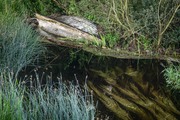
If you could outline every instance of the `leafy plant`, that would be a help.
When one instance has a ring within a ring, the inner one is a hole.
[[[111,48],[115,46],[119,40],[119,35],[117,34],[108,33],[106,34],[101,38],[105,39],[107,45]]]
[[[164,69],[166,70],[162,71],[164,72],[164,76],[166,80],[167,86],[171,88],[176,90],[180,90],[180,65],[178,66],[170,65],[172,66],[170,66]]]
[[[141,49],[144,50],[151,50],[152,49],[152,45],[151,40],[147,39],[145,36],[141,36],[140,38],[139,36],[138,43],[140,47],[139,50]]]

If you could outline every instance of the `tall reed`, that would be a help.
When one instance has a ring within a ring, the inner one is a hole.
[[[24,119],[24,110],[23,106],[24,92],[25,88],[16,82],[14,78],[12,73],[8,72],[8,73],[5,71],[1,71],[0,76],[0,119],[3,120],[20,120]]]
[[[86,87],[82,88],[81,89],[79,85],[74,85],[71,83],[68,85],[62,82],[62,78],[59,78],[59,83],[57,83],[54,87],[52,84],[48,84],[48,83],[43,86],[40,85],[38,75],[37,75],[35,79],[36,83],[37,86],[32,86],[32,83],[29,88],[24,84],[20,82],[19,82],[15,79],[14,78],[12,73],[8,73],[4,72],[0,74],[0,81],[1,85],[0,90],[0,118],[3,120],[59,120],[94,120],[95,114],[95,106],[94,106],[92,94],[89,94]],[[46,80],[50,82],[51,77],[46,76]],[[28,81],[33,79],[29,78]]]
[[[43,45],[40,41],[40,37],[26,24],[25,25],[24,20],[22,17],[15,15],[12,13],[8,13],[6,14],[0,14],[0,56],[1,54],[0,61],[0,71],[6,69],[4,68],[9,68],[6,70],[10,70],[14,72],[18,73],[22,68],[38,59],[38,56],[45,51],[45,49]]]

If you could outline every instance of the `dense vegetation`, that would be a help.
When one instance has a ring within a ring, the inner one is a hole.
[[[79,84],[73,84],[69,82],[68,84],[63,83],[60,75],[58,78],[58,82],[56,83],[52,82],[52,76],[48,75],[49,74],[39,76],[34,69],[35,76],[29,76],[28,73],[24,76],[18,77],[19,72],[23,69],[28,65],[32,65],[35,66],[35,63],[40,62],[42,56],[46,51],[45,47],[37,33],[31,29],[31,27],[26,24],[25,21],[28,12],[24,6],[20,6],[19,1],[0,1],[2,3],[0,9],[0,27],[0,67],[0,119],[3,120],[50,120],[48,119],[59,120],[70,119],[72,120],[83,119],[87,120],[94,119],[95,115],[95,109],[93,101],[92,95],[88,93],[86,87],[80,87]],[[42,85],[41,81],[47,81],[49,82]]]
[[[180,14],[179,9],[180,5],[179,0],[138,0],[140,1],[133,0],[131,1],[127,0],[123,1],[119,0],[107,0],[109,1],[101,0],[92,0],[90,3],[89,0],[36,0],[23,0],[11,1],[5,0],[7,1],[1,1],[1,5],[0,9],[4,11],[15,11],[21,13],[27,10],[26,14],[33,16],[36,12],[44,15],[59,14],[63,14],[80,16],[88,19],[99,25],[101,29],[100,36],[105,39],[107,46],[112,47],[119,47],[125,49],[135,50],[140,52],[144,51],[148,52],[152,50],[154,51],[163,53],[168,52],[171,50],[178,50],[180,46],[179,29],[178,24],[180,20]]]
[[[20,119],[81,119],[87,120],[94,119],[95,113],[95,109],[92,97],[86,90],[86,87],[81,89],[79,85],[65,84],[62,81],[55,85],[46,84],[43,88],[39,83],[40,76],[36,75],[35,81],[38,81],[34,86],[26,86],[26,82],[30,82],[32,78],[20,78],[23,80],[18,80],[18,72],[28,65],[33,65],[42,58],[42,54],[46,52],[46,49],[37,33],[32,30],[25,22],[27,18],[34,17],[34,13],[39,13],[43,15],[62,14],[73,15],[83,17],[97,24],[100,32],[100,38],[105,41],[105,47],[113,49],[123,49],[132,52],[142,53],[150,55],[155,53],[162,54],[179,54],[180,50],[180,27],[178,26],[180,21],[180,4],[179,0],[102,0],[25,0],[0,0],[0,78],[0,118],[5,120]],[[168,86],[178,91],[180,88],[180,74],[179,63],[174,66],[172,65],[164,70],[164,76],[166,79]],[[82,57],[85,59],[86,55]]]

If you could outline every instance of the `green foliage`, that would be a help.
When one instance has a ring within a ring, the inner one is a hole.
[[[0,32],[0,71],[8,67],[9,70],[18,72],[24,67],[29,64],[34,62],[38,57],[45,49],[40,41],[40,39],[36,33],[27,25],[22,21],[24,21],[21,17],[13,15],[14,14],[0,14],[0,27],[1,25]]]
[[[175,90],[180,90],[180,65],[178,66],[170,65],[172,66],[170,66],[166,68],[165,68],[164,72],[164,76],[166,80],[167,86]]]
[[[52,13],[58,13],[56,12],[61,13],[63,12],[63,9],[59,7],[56,3],[57,2],[53,2],[56,0],[21,0],[22,4],[27,8],[29,13],[32,14],[37,13],[45,15],[48,15]]]
[[[146,36],[147,40],[151,39],[151,43],[147,46],[153,45],[152,49],[153,48],[161,46],[167,48],[169,47],[174,48],[179,48],[179,41],[178,37],[179,29],[178,24],[180,19],[179,14],[179,4],[178,0],[133,0],[131,1],[127,0],[121,1],[123,0],[92,0],[91,2],[88,0],[28,0],[0,0],[1,5],[0,6],[0,11],[5,13],[8,11],[14,11],[18,13],[18,14],[26,12],[26,13],[31,15],[37,12],[44,15],[47,15],[55,13],[64,13],[70,15],[74,15],[84,17],[98,24],[103,28],[103,32],[109,37],[109,33],[119,34],[119,40],[124,40],[120,42],[114,39],[108,42],[109,47],[117,46],[115,44],[121,43],[122,47],[131,47],[135,49],[143,48],[145,46],[138,46],[142,44],[137,43],[142,36]]]
[[[100,38],[103,40],[104,38],[106,42],[106,45],[110,47],[111,48],[115,46],[119,40],[119,38],[120,38],[118,34],[116,34],[108,33],[104,35]]]
[[[179,10],[176,10],[179,4],[178,0],[170,0],[172,1],[166,0],[152,0],[133,0],[131,1],[127,0],[121,1],[123,0],[107,0],[109,1],[102,0],[98,1],[96,0],[92,0],[90,3],[89,0],[78,0],[80,1],[71,0],[69,1],[65,1],[61,2],[66,8],[72,8],[73,5],[74,12],[70,9],[70,14],[81,16],[86,18],[98,24],[103,27],[104,33],[109,37],[109,33],[119,34],[119,40],[123,40],[123,43],[118,41],[114,40],[107,42],[111,42],[113,41],[113,45],[110,44],[111,48],[115,44],[121,43],[124,46],[131,47],[137,50],[136,48],[141,48],[148,49],[150,48],[146,46],[152,46],[150,49],[160,45],[163,47],[167,48],[171,46],[178,48],[179,44],[177,37],[172,36],[178,36],[179,27],[177,27],[177,21],[179,21]],[[151,42],[147,42],[143,44],[138,43],[142,36],[146,36],[147,41],[151,40]]]
[[[7,13],[13,13],[18,12],[18,14],[21,14],[26,12],[26,9],[24,5],[22,4],[23,0],[0,0],[0,13],[6,14]]]
[[[59,13],[63,12],[63,8],[60,8],[62,7],[57,5],[57,2],[54,1],[56,0],[0,0],[0,12],[7,13],[7,12],[12,13],[12,12],[15,13],[20,14],[24,13],[30,15],[34,15],[34,13],[39,13],[44,15],[48,15],[52,13],[56,13],[59,12]]]
[[[77,65],[81,68],[87,67],[85,66],[90,63],[92,59],[93,56],[94,55],[83,51],[79,51],[71,49],[70,49],[68,53],[69,53],[68,61],[67,59],[65,63],[64,64],[64,66],[65,64],[64,69],[66,69],[72,65],[72,64],[76,64]]]
[[[77,14],[78,16],[79,12],[79,9],[76,3],[76,0],[71,0],[67,3],[69,3],[68,10],[67,14],[71,15],[72,14]]]
[[[151,50],[152,49],[152,45],[151,40],[148,39],[144,36],[140,36],[138,40],[138,43],[141,48],[139,49],[144,50]]]

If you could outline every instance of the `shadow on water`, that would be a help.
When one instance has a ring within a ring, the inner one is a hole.
[[[165,61],[152,60],[148,60],[118,59],[107,57],[98,57],[88,53],[71,49],[72,50],[61,48],[53,48],[53,53],[49,54],[47,58],[41,61],[40,66],[29,66],[23,69],[19,76],[27,75],[27,77],[35,77],[36,73],[40,76],[48,75],[52,77],[52,80],[57,81],[57,76],[62,75],[63,80],[68,81],[76,80],[75,79],[76,76],[81,84],[84,84],[86,76],[88,76],[87,82],[89,90],[92,90],[96,101],[98,101],[98,108],[97,117],[106,120],[129,120],[158,120],[162,119],[173,120],[180,119],[180,112],[176,106],[180,104],[178,100],[179,93],[176,93],[176,101],[173,101],[171,92],[169,92],[165,86],[165,84],[162,73],[163,68],[161,64],[166,64]],[[42,79],[42,84],[47,82]],[[176,103],[176,105],[173,104]]]

